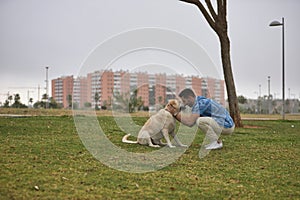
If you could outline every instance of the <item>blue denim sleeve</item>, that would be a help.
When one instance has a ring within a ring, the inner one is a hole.
[[[195,114],[199,114],[200,116],[200,109],[199,104],[196,98],[195,103],[192,108],[192,113]]]

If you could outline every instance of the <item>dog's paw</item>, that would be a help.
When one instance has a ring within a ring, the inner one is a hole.
[[[159,148],[161,146],[157,145],[148,145],[151,147]]]
[[[171,145],[172,146],[169,145],[170,148],[175,148],[177,146]]]
[[[188,145],[182,144],[181,143],[180,147],[188,147]]]

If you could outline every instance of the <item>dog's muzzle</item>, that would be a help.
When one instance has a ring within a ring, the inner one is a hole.
[[[180,111],[184,111],[186,108],[184,105],[180,105]]]

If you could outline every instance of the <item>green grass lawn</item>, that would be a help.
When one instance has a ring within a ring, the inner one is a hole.
[[[236,129],[232,136],[222,137],[224,144],[224,149],[212,151],[203,159],[199,159],[198,154],[203,139],[203,135],[199,130],[194,141],[187,151],[174,163],[160,170],[149,173],[128,173],[115,170],[108,167],[92,157],[83,145],[76,131],[73,118],[68,116],[40,116],[36,117],[12,118],[0,117],[0,199],[276,199],[300,199],[300,121],[243,121],[247,128]],[[119,130],[112,117],[103,116],[98,118],[100,122],[106,122],[105,131],[109,132],[109,138],[117,145],[129,151],[141,152],[153,150],[148,147],[138,145],[122,144],[121,139],[124,133]],[[142,124],[148,119],[143,117],[134,117],[135,123]]]

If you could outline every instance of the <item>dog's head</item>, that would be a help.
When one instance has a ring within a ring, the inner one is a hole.
[[[170,99],[167,104],[165,108],[168,110],[172,110],[171,109],[175,111],[175,112],[179,112],[180,110],[180,104],[178,100],[174,99]]]

